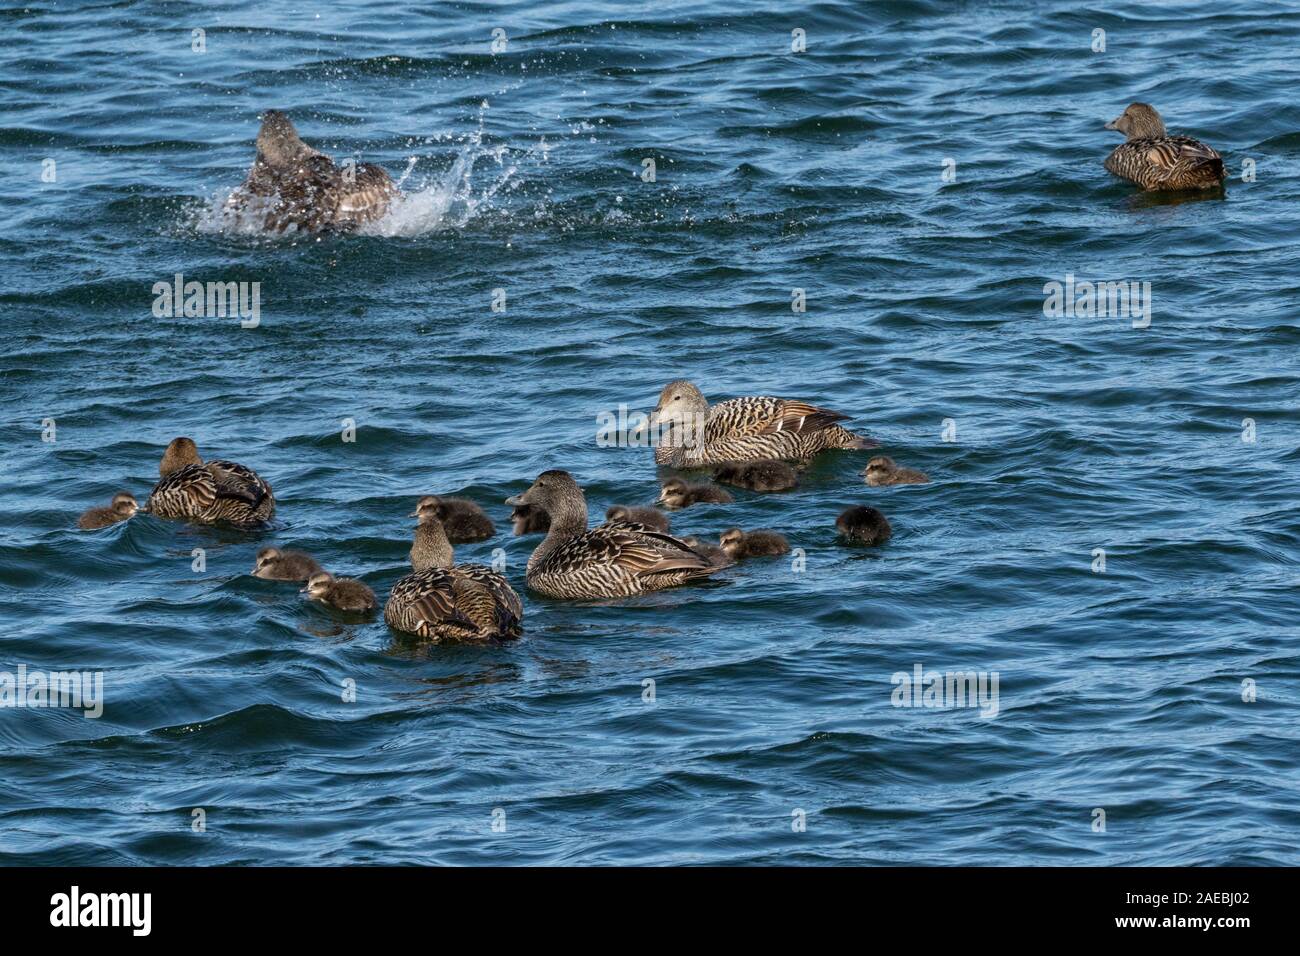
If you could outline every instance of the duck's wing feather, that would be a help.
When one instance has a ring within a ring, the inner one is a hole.
[[[215,498],[246,502],[251,509],[257,509],[267,497],[273,494],[271,487],[264,479],[251,469],[234,462],[219,459],[210,461],[205,466],[212,478]]]
[[[149,509],[162,514],[191,516],[200,515],[212,507],[217,498],[217,486],[212,474],[204,465],[195,464],[185,466],[163,477],[150,493]]]
[[[801,401],[764,396],[753,396],[726,401],[712,407],[705,428],[705,443],[746,435],[763,435],[781,431],[812,432],[821,430],[839,421],[845,420],[848,416]]]
[[[458,608],[456,577],[451,571],[435,568],[415,572],[399,580],[393,587],[389,600],[398,602],[403,609],[405,622],[417,633],[442,625],[460,626],[471,632],[477,632],[478,626]]]
[[[389,174],[382,168],[374,164],[365,163],[354,166],[354,175],[349,175],[347,166],[343,168],[339,200],[335,214],[339,219],[359,223],[368,222],[383,215],[398,191]]]
[[[597,527],[578,540],[590,541],[595,559],[590,563],[604,563],[616,565],[638,575],[707,568],[712,567],[706,558],[672,535],[657,531],[639,523],[623,521],[611,521]]]
[[[516,632],[522,623],[523,613],[522,603],[517,594],[502,575],[483,565],[470,564],[456,566],[453,570],[467,580],[474,582],[488,592],[493,600],[496,629],[502,634]]]

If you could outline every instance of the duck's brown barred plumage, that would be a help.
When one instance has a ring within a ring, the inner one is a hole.
[[[873,447],[875,443],[838,424],[849,416],[801,401],[765,396],[752,396],[732,399],[711,406],[697,387],[681,379],[664,387],[650,423],[661,427],[660,439],[655,449],[656,463],[681,468],[769,459],[802,460],[826,449],[857,449]]]
[[[267,523],[275,514],[275,501],[271,485],[249,467],[223,459],[202,462],[191,440],[180,438],[171,443],[160,467],[161,479],[151,492],[144,510],[159,517],[189,520],[200,523],[226,522],[240,527],[254,527]]]
[[[1216,150],[1190,137],[1168,135],[1159,114],[1149,104],[1133,103],[1116,119],[1105,127],[1124,133],[1128,138],[1110,154],[1104,165],[1109,172],[1142,186],[1146,190],[1178,190],[1215,188],[1221,185],[1226,175],[1222,158]]]
[[[478,641],[515,638],[522,632],[523,607],[520,599],[502,575],[482,565],[454,565],[454,553],[442,524],[428,508],[420,516],[411,553],[413,572],[397,582],[392,589],[384,610],[385,621],[394,628],[429,640],[448,641]]]
[[[304,144],[287,115],[271,109],[265,113],[257,139],[258,153],[245,182],[231,194],[226,205],[237,212],[255,207],[266,212],[262,228],[277,233],[292,227],[305,232],[328,230],[347,231],[382,217],[399,192],[384,168],[368,163],[336,165],[331,158]]]
[[[586,504],[580,488],[566,471],[549,471],[542,474],[528,491],[507,501],[508,505],[533,505],[547,511],[551,518],[549,534],[529,558],[525,577],[530,588],[551,597],[567,599],[618,598],[660,590],[708,576],[720,569],[679,539],[637,523],[614,520],[588,530]]]

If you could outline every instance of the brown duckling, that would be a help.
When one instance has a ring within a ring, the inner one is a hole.
[[[262,579],[289,581],[308,581],[311,577],[325,570],[312,556],[304,552],[291,550],[283,551],[274,547],[265,547],[257,553],[251,574]]]
[[[336,578],[328,572],[320,572],[311,576],[302,592],[308,594],[311,599],[316,600],[342,611],[361,612],[372,610],[378,607],[374,592],[360,580],[346,578]]]
[[[723,567],[732,564],[733,560],[721,547],[714,545],[695,536],[689,536],[682,539],[686,545],[709,561],[714,567]]]
[[[712,476],[715,481],[759,492],[778,492],[793,489],[798,485],[798,471],[786,462],[775,460],[762,460],[753,462],[725,464],[715,469]]]
[[[94,530],[103,528],[130,518],[139,510],[137,500],[128,492],[119,492],[112,498],[109,506],[91,508],[84,512],[78,520],[78,527],[83,530]]]
[[[888,456],[878,456],[870,460],[862,473],[869,486],[879,486],[929,483],[928,476],[916,469],[900,467]]]
[[[698,503],[729,503],[734,501],[733,496],[725,490],[706,483],[689,483],[681,479],[673,478],[664,483],[658,500],[668,509],[677,510]]]
[[[752,557],[783,555],[791,550],[788,540],[782,535],[773,531],[762,529],[749,532],[745,532],[738,528],[732,528],[723,532],[720,539],[720,544],[723,551],[734,560],[739,560]]]
[[[656,508],[615,505],[609,508],[606,513],[606,521],[618,521],[639,524],[654,530],[666,533],[670,531],[670,519],[661,511]]]
[[[411,516],[420,518],[430,513],[440,521],[451,543],[469,543],[488,539],[495,534],[495,526],[479,506],[468,499],[430,495],[421,498]]]
[[[853,506],[844,510],[837,519],[836,524],[837,529],[847,540],[872,545],[882,544],[892,536],[892,529],[886,517],[876,508],[865,506]]]
[[[550,523],[549,515],[543,510],[534,506],[526,505],[521,505],[513,508],[511,516],[514,536],[536,533],[545,533],[549,531]]]

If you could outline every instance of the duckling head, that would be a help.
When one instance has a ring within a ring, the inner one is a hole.
[[[310,598],[319,600],[324,597],[335,580],[332,574],[325,572],[318,572],[310,577],[301,593],[306,593]]]
[[[1125,134],[1127,140],[1166,136],[1166,130],[1162,120],[1157,111],[1149,104],[1134,102],[1128,106],[1119,117],[1105,125],[1105,129],[1117,131]]]
[[[160,463],[159,470],[161,476],[166,476],[188,465],[199,465],[203,463],[193,440],[187,437],[179,437],[172,440],[169,444]]]
[[[544,511],[550,516],[553,530],[557,525],[575,524],[580,520],[585,528],[587,517],[586,502],[580,487],[569,472],[561,470],[549,470],[539,475],[530,488],[521,494],[506,499],[505,503],[517,507],[529,504]]]
[[[720,545],[725,552],[732,557],[736,557],[741,547],[744,535],[743,531],[739,528],[730,528],[722,533],[720,540]]]
[[[661,490],[658,500],[670,509],[676,509],[685,505],[687,496],[687,485],[683,480],[676,478],[671,478],[661,486]]]
[[[891,473],[896,470],[896,465],[892,458],[885,456],[878,456],[869,460],[867,465],[861,474],[868,477],[874,475],[886,475]]]
[[[274,547],[266,547],[259,550],[255,557],[255,564],[251,573],[256,577],[259,572],[268,568],[281,557],[281,553],[279,549]]]
[[[271,167],[281,167],[293,164],[313,152],[300,138],[295,127],[286,114],[277,110],[267,110],[261,117],[262,121],[256,141],[259,156]]]
[[[132,494],[125,492],[119,492],[113,498],[111,502],[110,507],[113,513],[123,518],[129,518],[136,514],[139,509],[138,503]]]
[[[417,571],[433,568],[450,568],[453,563],[454,551],[447,537],[442,523],[436,515],[428,511],[418,512],[419,519],[414,536],[414,541],[410,554],[412,566]]]
[[[626,506],[620,505],[610,506],[606,513],[607,520],[614,521],[632,521],[630,511]]]

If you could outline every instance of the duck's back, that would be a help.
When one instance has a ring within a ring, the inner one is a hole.
[[[433,568],[413,572],[395,583],[385,607],[384,617],[391,627],[429,639],[474,640],[518,636],[522,629],[522,603],[502,576],[481,565],[465,565],[449,569]]]
[[[246,466],[226,460],[215,460],[202,464],[187,465],[162,478],[150,494],[147,510],[160,517],[190,519],[206,523],[222,521],[244,526],[256,525],[269,520],[274,515],[275,505],[272,489],[266,481]]]
[[[1135,139],[1121,144],[1109,155],[1104,164],[1108,171],[1150,190],[1202,189],[1215,187],[1221,184],[1226,175],[1221,156],[1211,147],[1187,136],[1164,136]]]
[[[553,597],[575,599],[624,597],[676,586],[692,579],[709,575],[719,569],[677,538],[633,522],[611,521],[569,539],[537,561],[530,559],[527,575],[529,586]]]

